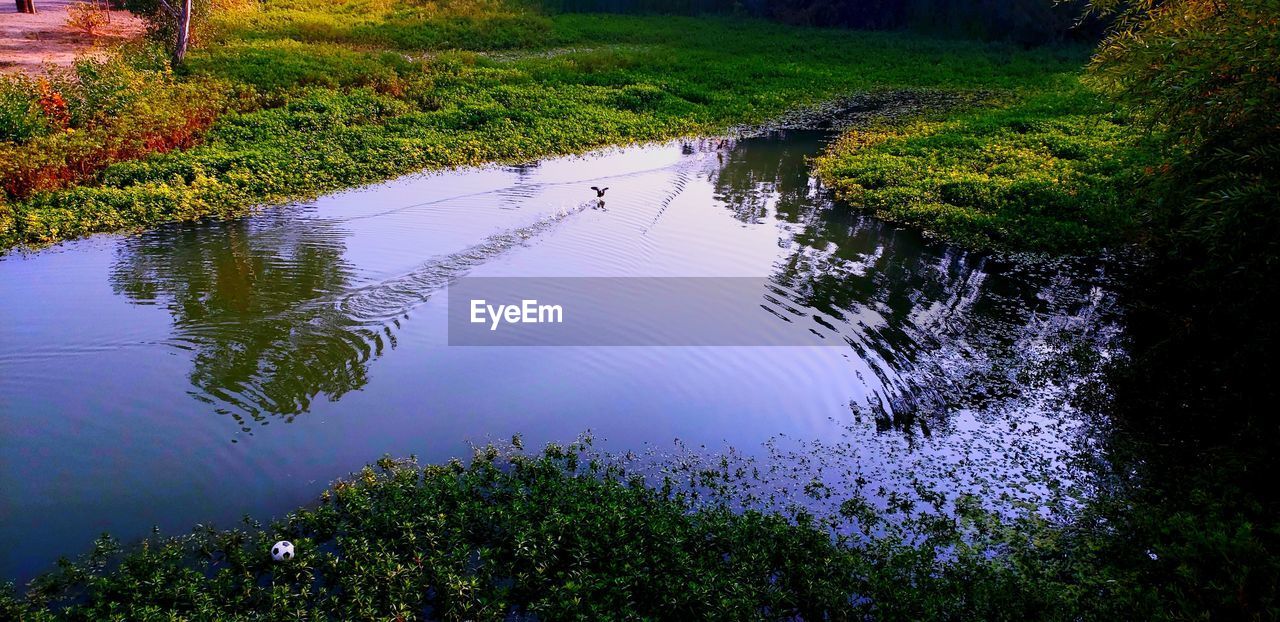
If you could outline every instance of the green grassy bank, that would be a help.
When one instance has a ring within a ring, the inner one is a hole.
[[[885,220],[902,223],[955,243],[974,248],[1075,253],[1130,243],[1138,234],[1139,221],[1133,189],[1147,181],[1143,172],[1155,163],[1156,149],[1129,115],[1083,85],[1077,76],[1063,75],[1050,85],[1009,95],[969,110],[929,115],[904,122],[881,123],[848,131],[817,163],[817,174],[845,201],[865,207]]]
[[[735,511],[717,502],[693,501],[679,480],[656,487],[612,462],[595,460],[578,445],[531,455],[481,450],[472,462],[426,467],[385,459],[325,492],[318,504],[275,523],[229,531],[200,528],[187,537],[152,540],[122,555],[112,541],[103,540],[92,555],[38,580],[23,598],[0,592],[0,614],[28,620],[358,620],[660,619],[787,620],[1002,620],[1148,617],[1154,601],[1114,580],[1121,577],[1089,565],[1092,552],[1076,548],[1088,543],[1037,519],[1004,525],[963,497],[952,504],[927,497],[883,511],[851,491],[835,517]],[[714,469],[689,475],[705,485],[731,487],[738,476]],[[271,543],[285,538],[297,546],[294,560],[272,562]]]
[[[8,79],[0,88],[0,247],[37,246],[97,232],[141,228],[168,221],[241,216],[256,206],[302,198],[424,169],[500,161],[521,161],[601,146],[720,131],[731,125],[758,122],[793,108],[861,91],[921,88],[1004,93],[1013,98],[1059,85],[1081,71],[1085,50],[1044,48],[1027,51],[1013,46],[928,38],[907,34],[797,28],[747,19],[568,15],[549,17],[501,3],[320,2],[296,0],[217,8],[208,19],[203,39],[181,72],[169,71],[155,50],[131,49],[108,63],[84,62],[73,74],[42,79]]]

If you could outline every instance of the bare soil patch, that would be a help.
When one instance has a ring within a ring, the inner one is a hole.
[[[112,44],[143,36],[146,22],[125,10],[110,11],[110,23],[102,26],[97,34],[89,36],[67,25],[68,10],[75,2],[71,0],[35,0],[36,14],[18,13],[16,5],[12,0],[0,0],[0,72],[20,72],[40,73],[46,65],[65,66],[71,64],[77,56],[88,53],[100,53]]]

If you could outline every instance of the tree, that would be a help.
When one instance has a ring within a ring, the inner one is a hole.
[[[1275,290],[1280,279],[1280,161],[1280,79],[1280,0],[1110,0],[1100,7],[1120,12],[1117,28],[1102,44],[1093,62],[1093,77],[1167,133],[1170,159],[1163,190],[1162,228],[1179,236],[1172,254],[1193,261],[1207,282],[1221,284],[1241,278],[1254,282],[1241,291]]]
[[[163,34],[167,31],[174,33],[174,41],[172,61],[174,66],[180,65],[184,60],[189,46],[190,28],[193,11],[193,0],[183,0],[179,9],[175,9],[167,0],[158,0],[157,4],[145,6],[150,3],[143,3],[132,6],[126,5],[130,10],[140,14],[147,15],[152,22],[153,36],[157,33]]]
[[[34,5],[34,0],[16,0],[17,11],[20,13],[26,13],[33,14],[37,12]]]
[[[178,17],[178,28],[173,57],[173,62],[174,66],[182,64],[187,51],[189,39],[192,8],[192,0],[183,0],[180,14]]]

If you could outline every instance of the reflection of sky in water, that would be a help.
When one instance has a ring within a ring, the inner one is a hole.
[[[851,438],[872,477],[925,462],[987,478],[1018,467],[1020,442],[1039,466],[1077,433],[1061,402],[1078,384],[1097,381],[1067,353],[1109,351],[1115,330],[1104,276],[1078,267],[1016,265],[968,256],[833,205],[807,174],[805,158],[820,149],[820,134],[793,133],[724,145],[709,141],[628,149],[525,166],[415,176],[230,223],[174,226],[136,236],[103,236],[0,263],[0,576],[26,576],[59,554],[79,552],[103,529],[130,538],[157,524],[171,533],[210,519],[225,525],[247,512],[265,516],[305,503],[329,481],[387,452],[436,460],[464,453],[464,441],[523,434],[529,444],[571,438],[590,428],[612,449],[636,449],[680,439],[696,445],[754,447],[778,433],[801,439]],[[447,348],[443,287],[462,276],[751,276],[771,279],[771,306],[780,318],[821,318],[824,329],[849,339],[852,347],[629,347]],[[590,185],[610,186],[604,206],[596,204]]]

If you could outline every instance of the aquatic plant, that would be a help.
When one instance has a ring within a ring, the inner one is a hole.
[[[736,510],[718,502],[693,501],[677,479],[655,486],[579,443],[527,455],[520,451],[481,447],[470,462],[428,466],[387,458],[326,490],[318,505],[300,510],[275,523],[225,531],[200,526],[186,537],[151,539],[122,553],[118,543],[104,537],[89,556],[35,581],[25,596],[0,596],[0,609],[31,620],[120,618],[271,619],[505,619],[529,616],[541,618],[796,619],[1073,619],[1112,608],[1105,582],[1060,559],[1069,542],[1045,520],[1029,519],[1014,529],[965,498],[949,503],[937,497],[899,498],[890,510],[879,510],[866,498],[850,492],[832,517]],[[709,487],[728,486],[741,476],[713,468],[687,472]],[[297,558],[274,563],[269,550],[278,539],[295,543]],[[809,495],[832,494],[810,486]]]
[[[1129,189],[1141,180],[1141,165],[1151,158],[1129,116],[1077,82],[1077,77],[1063,77],[1056,86],[985,103],[965,112],[880,123],[849,131],[816,163],[817,174],[845,200],[890,221],[905,223],[951,242],[982,249],[1076,252],[1133,241],[1139,219],[1135,200]]]

